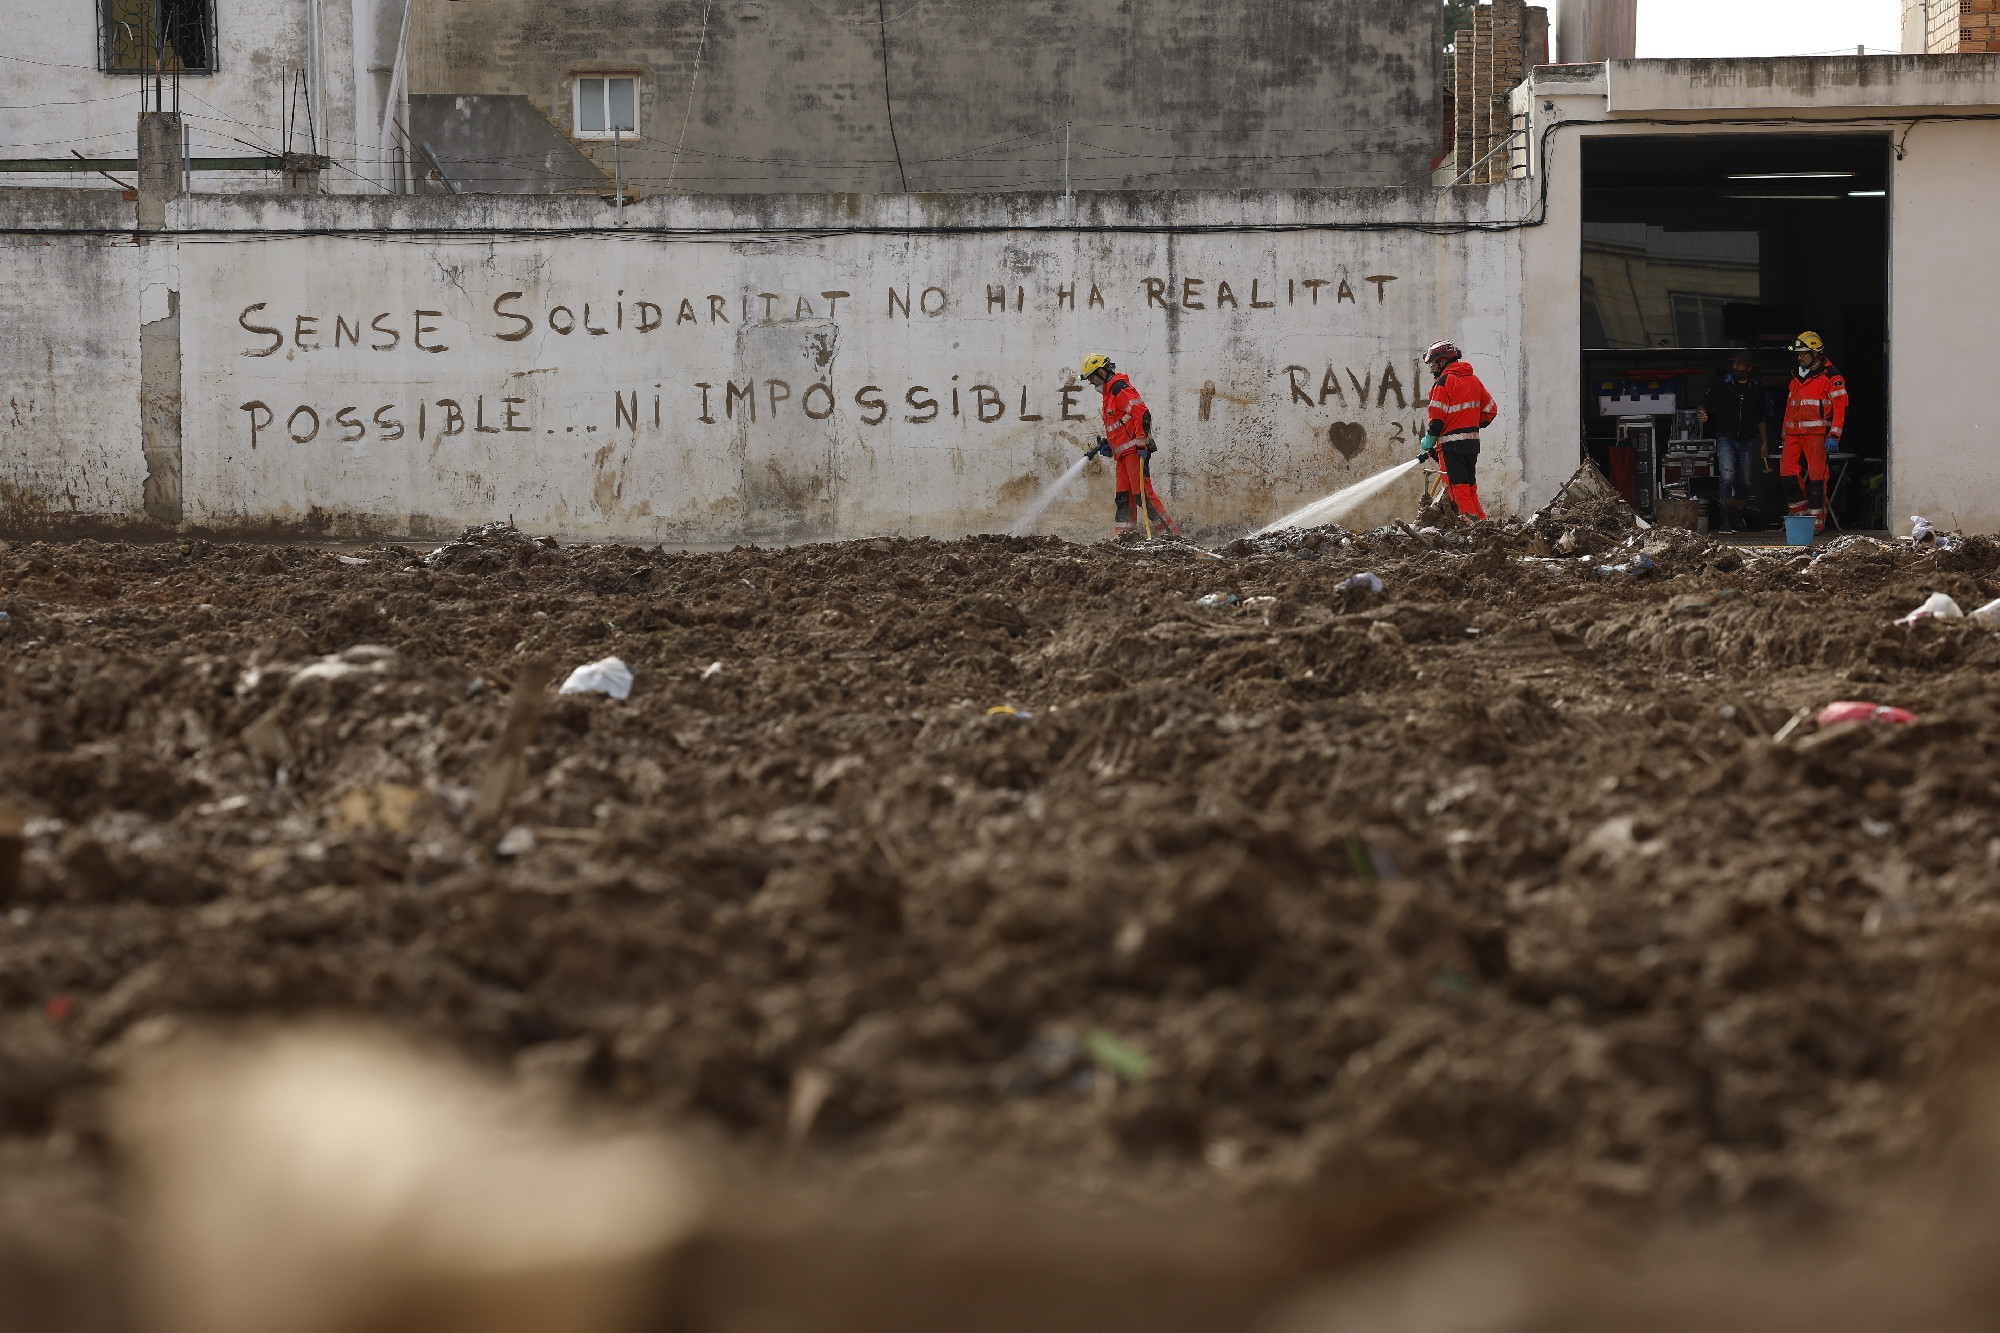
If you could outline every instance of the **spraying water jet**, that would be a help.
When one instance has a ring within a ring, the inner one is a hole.
[[[1412,459],[1386,469],[1332,494],[1315,501],[1256,531],[1252,536],[1261,537],[1278,531],[1316,527],[1336,522],[1362,504],[1387,490],[1397,481],[1421,465],[1422,459]]]
[[[1010,529],[1010,535],[1023,536],[1031,532],[1035,526],[1059,496],[1082,472],[1093,455],[1085,454],[1078,458],[1063,474],[1040,493],[1030,508]]]

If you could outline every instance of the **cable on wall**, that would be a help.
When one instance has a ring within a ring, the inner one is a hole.
[[[849,236],[978,235],[1005,233],[1180,235],[1351,233],[1409,233],[1438,236],[1515,232],[1539,228],[1549,221],[1551,168],[1548,149],[1559,131],[1578,127],[1667,126],[1685,130],[1721,126],[1739,127],[1810,126],[1823,130],[1854,125],[1907,128],[1902,140],[1921,123],[2000,122],[2000,113],[1945,113],[1919,116],[1755,117],[1693,121],[1683,118],[1625,118],[1609,121],[1560,119],[1543,128],[1538,139],[1541,170],[1535,210],[1528,217],[1490,221],[1430,222],[1414,219],[1360,222],[1202,223],[1052,223],[749,227],[493,227],[474,230],[443,227],[200,228],[146,233],[184,242],[231,242],[253,240],[347,237],[429,244],[450,243],[486,244],[497,238],[532,240],[591,236],[730,244],[833,239]],[[133,237],[133,227],[0,227],[0,236]],[[1425,190],[1426,198],[1444,194],[1438,190]]]
[[[888,123],[903,193],[909,193],[909,186],[901,155],[894,118],[893,101],[890,85],[890,72],[887,45],[887,35],[886,0],[878,0],[878,24],[883,72],[884,92]]]

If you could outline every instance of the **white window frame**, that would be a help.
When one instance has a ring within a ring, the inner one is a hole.
[[[622,130],[623,138],[637,138],[640,131],[640,101],[641,79],[637,73],[626,71],[591,71],[573,75],[572,110],[572,133],[577,139],[610,141],[620,136],[614,129],[588,130],[582,128],[584,120],[583,114],[586,82],[596,81],[602,123],[609,125],[611,85],[615,80],[626,80],[632,84],[632,127]]]

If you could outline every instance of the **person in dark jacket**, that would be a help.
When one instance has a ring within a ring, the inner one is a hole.
[[[1712,387],[1697,410],[1699,416],[1716,437],[1722,531],[1745,530],[1744,507],[1753,490],[1751,460],[1754,452],[1765,472],[1770,470],[1769,451],[1770,398],[1767,390],[1756,374],[1752,357],[1747,351],[1736,354],[1732,371]]]

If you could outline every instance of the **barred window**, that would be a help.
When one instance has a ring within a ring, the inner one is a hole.
[[[207,73],[214,69],[213,0],[101,0],[103,20],[103,66],[112,73]]]

